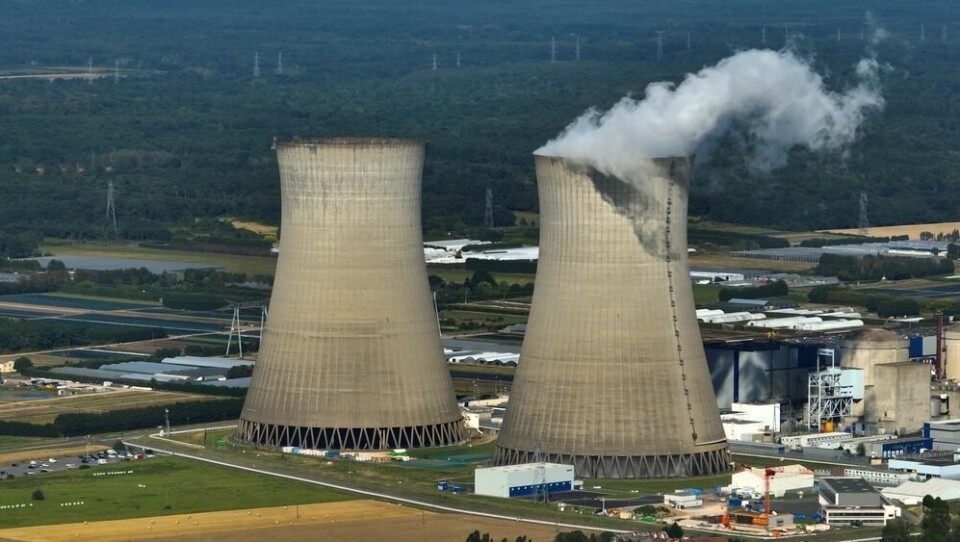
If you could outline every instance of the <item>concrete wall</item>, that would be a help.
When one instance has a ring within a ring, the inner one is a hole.
[[[875,385],[867,395],[864,421],[870,426],[901,434],[920,430],[924,422],[929,419],[931,390],[930,385],[930,366],[922,363],[903,362],[875,365],[874,370]]]

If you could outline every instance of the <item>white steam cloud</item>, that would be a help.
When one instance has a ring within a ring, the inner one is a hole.
[[[626,97],[604,113],[592,108],[571,124],[558,137],[537,150],[535,154],[563,157],[621,178],[630,178],[630,172],[646,164],[645,158],[688,155],[694,153],[702,143],[722,135],[734,127],[745,132],[753,150],[749,165],[765,171],[784,165],[790,148],[801,146],[816,151],[837,151],[853,142],[868,110],[880,110],[885,103],[879,91],[879,65],[874,58],[861,59],[856,66],[857,85],[842,92],[826,90],[822,77],[806,62],[791,51],[750,50],[740,52],[694,74],[688,74],[679,85],[663,82],[648,85],[643,100]]]

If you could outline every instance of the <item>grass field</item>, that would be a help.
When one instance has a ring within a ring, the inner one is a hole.
[[[694,302],[698,305],[718,302],[720,287],[713,285],[709,285],[693,284],[693,290]]]
[[[691,268],[724,269],[759,269],[775,271],[792,272],[806,271],[811,269],[817,264],[806,262],[800,262],[765,260],[758,260],[742,258],[733,258],[724,253],[711,253],[700,252],[690,255],[689,264]]]
[[[100,468],[39,475],[0,482],[0,505],[28,504],[27,508],[0,509],[0,521],[8,527],[96,521],[250,508],[352,500],[351,496],[315,486],[171,457],[164,457]],[[42,490],[45,498],[39,501],[30,498],[36,489]],[[128,471],[132,474],[94,475],[99,473]],[[82,506],[60,506],[68,502],[84,502]]]
[[[441,319],[451,318],[459,322],[477,322],[499,326],[505,326],[518,323],[525,323],[527,320],[527,316],[522,315],[487,312],[455,310],[443,310],[440,315]]]
[[[47,423],[61,413],[72,412],[105,412],[113,410],[144,407],[217,398],[212,396],[177,392],[169,392],[123,389],[113,389],[106,392],[61,397],[57,396],[40,399],[5,399],[9,394],[0,393],[0,420],[19,421],[34,423]]]
[[[48,241],[41,246],[41,251],[56,256],[92,256],[122,258],[138,258],[168,261],[207,263],[222,266],[224,271],[254,274],[274,275],[277,260],[275,257],[263,256],[248,256],[214,253],[153,249],[141,247],[133,243],[86,242],[82,243],[65,243]]]

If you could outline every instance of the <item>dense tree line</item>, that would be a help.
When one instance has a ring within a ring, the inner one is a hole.
[[[705,244],[730,247],[743,250],[761,248],[783,248],[791,246],[787,239],[755,234],[751,234],[727,231],[708,230],[691,227],[688,231],[688,244],[693,245]]]
[[[866,292],[861,290],[854,290],[846,287],[829,285],[830,286],[815,286],[808,294],[808,300],[815,303],[832,304],[845,304],[864,307],[869,311],[876,312],[879,317],[913,316],[920,314],[920,304],[914,299],[884,294]]]
[[[537,260],[493,260],[473,258],[467,258],[464,264],[466,270],[471,271],[482,271],[504,273],[535,274],[537,267]]]
[[[243,404],[243,398],[224,399],[184,402],[167,405],[108,411],[95,413],[87,412],[59,414],[52,423],[42,424],[33,424],[22,422],[0,421],[0,434],[7,435],[49,437],[63,437],[76,436],[114,431],[124,431],[162,426],[168,413],[171,425],[219,421],[240,416]]]
[[[860,257],[831,254],[823,254],[813,272],[827,276],[836,276],[842,281],[847,282],[858,281],[899,280],[948,274],[952,274],[954,270],[953,262],[946,258],[933,257],[923,258],[879,256],[869,255]]]
[[[789,289],[786,283],[780,279],[761,286],[755,287],[739,287],[721,288],[718,297],[719,300],[725,302],[733,298],[754,299],[759,299],[775,297],[783,297],[789,294]]]
[[[475,272],[461,283],[447,281],[435,275],[429,275],[430,287],[437,295],[438,304],[442,307],[451,304],[461,303],[467,300],[495,299],[500,298],[526,296],[532,295],[534,288],[533,282],[522,284],[503,281],[498,282],[490,272],[484,270],[480,270]]]
[[[818,248],[826,246],[853,245],[867,243],[877,243],[893,241],[904,241],[910,238],[906,235],[901,236],[883,237],[850,236],[839,238],[812,238],[802,240],[799,245],[805,247],[813,247]]]
[[[0,319],[0,353],[9,353],[104,343],[127,342],[162,338],[167,336],[166,331],[161,328],[129,327],[121,326],[95,326],[81,323],[49,320],[40,321],[34,320]]]
[[[7,234],[22,232],[69,239],[111,238],[116,234],[105,214],[108,182],[114,182],[119,237],[167,243],[190,235],[198,220],[229,216],[279,222],[278,171],[270,144],[274,136],[310,135],[393,136],[430,140],[431,144],[424,170],[423,225],[440,236],[477,232],[485,221],[485,190],[492,189],[495,224],[511,224],[514,212],[538,210],[532,152],[590,107],[605,107],[655,81],[678,81],[687,73],[715,63],[733,50],[762,47],[756,2],[736,0],[706,6],[698,2],[566,2],[544,11],[539,2],[427,3],[412,10],[406,3],[382,4],[376,10],[351,2],[309,7],[283,0],[266,10],[260,1],[196,2],[181,0],[145,4],[105,0],[75,3],[10,1],[0,4],[0,33],[7,37],[0,64],[8,73],[54,66],[120,68],[119,81],[11,81],[0,94],[4,134],[0,155],[0,211]],[[960,144],[959,105],[952,97],[960,80],[956,41],[916,40],[921,22],[948,18],[943,3],[922,3],[905,10],[864,0],[843,3],[813,0],[765,5],[762,18],[793,21],[809,54],[831,88],[851,87],[864,44],[856,37],[864,10],[872,10],[894,38],[879,45],[879,58],[897,73],[884,82],[887,110],[865,123],[863,139],[842,156],[795,151],[788,166],[771,174],[753,172],[743,162],[744,141],[722,140],[700,157],[690,196],[691,215],[794,229],[855,226],[860,192],[870,196],[870,218],[874,224],[924,222],[952,219],[960,213],[960,200],[948,197],[960,186],[960,157],[951,152]],[[665,8],[684,26],[664,35],[664,55],[657,59],[650,35],[661,28]],[[558,62],[549,63],[550,35],[545,28],[565,29],[558,39]],[[583,40],[583,60],[573,61],[573,32]],[[258,43],[263,73],[254,79],[251,60]],[[695,37],[689,49],[684,45],[687,31]],[[432,54],[438,54],[438,70],[431,69]],[[273,64],[283,52],[283,70]]]

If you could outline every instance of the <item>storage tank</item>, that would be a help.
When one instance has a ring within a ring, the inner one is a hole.
[[[892,331],[878,328],[865,328],[850,335],[840,342],[840,363],[842,367],[859,368],[864,370],[864,386],[872,386],[874,382],[873,368],[876,364],[901,362],[909,360],[909,340]]]
[[[960,381],[960,324],[954,324],[943,331],[943,345],[944,351],[943,356],[945,375],[948,380]]]
[[[686,477],[728,472],[730,458],[701,341],[688,271],[686,233],[687,202],[692,157],[654,159],[645,170],[626,180],[612,177],[560,157],[535,156],[540,202],[540,257],[528,326],[508,406],[498,440],[495,462],[500,465],[545,461],[575,465],[577,477],[616,478]]]
[[[455,444],[465,440],[465,430],[442,349],[423,259],[421,224],[421,176],[425,151],[424,142],[392,139],[318,139],[277,142],[282,202],[282,235],[270,310],[257,363],[235,436],[240,442],[267,447],[289,446],[331,450],[415,448]]]

